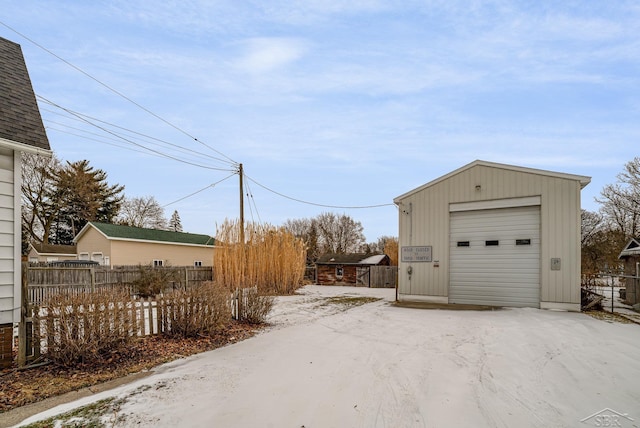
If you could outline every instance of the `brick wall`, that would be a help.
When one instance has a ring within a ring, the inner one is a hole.
[[[13,357],[12,353],[13,337],[13,324],[2,324],[0,327],[0,368],[6,368],[11,366]]]

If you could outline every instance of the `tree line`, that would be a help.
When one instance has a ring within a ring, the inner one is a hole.
[[[164,210],[152,196],[127,198],[124,194],[124,186],[118,184],[112,185],[107,182],[107,173],[90,165],[88,160],[63,163],[54,155],[50,158],[32,154],[23,154],[21,193],[21,210],[23,245],[23,252],[27,251],[28,243],[70,245],[77,234],[89,221],[120,224],[138,227],[182,231],[179,214],[176,210],[168,221],[164,216]]]
[[[582,270],[583,274],[591,274],[617,268],[621,264],[617,257],[626,244],[633,238],[640,236],[640,157],[636,157],[624,165],[622,172],[618,173],[616,182],[605,186],[596,200],[600,205],[600,210],[593,212],[582,210],[581,215],[581,230]]]
[[[63,163],[54,155],[50,158],[32,154],[23,154],[22,173],[22,204],[23,254],[28,253],[28,243],[70,245],[78,233],[90,221],[118,224],[153,229],[183,231],[178,211],[174,211],[169,219],[165,218],[163,208],[153,196],[125,197],[123,185],[108,183],[107,172],[91,166],[88,160]],[[307,252],[307,261],[313,262],[324,253],[387,253],[397,264],[397,238],[385,236],[381,237],[375,242],[367,243],[363,231],[363,225],[349,216],[326,212],[312,218],[287,220],[283,228],[304,242]]]

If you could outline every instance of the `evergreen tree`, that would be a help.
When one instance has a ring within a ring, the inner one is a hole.
[[[58,244],[70,244],[76,235],[88,221],[96,221],[106,223],[111,223],[119,212],[123,198],[124,186],[116,185],[108,185],[107,180],[107,175],[102,169],[95,169],[89,165],[89,160],[70,162],[56,174],[56,189],[54,198],[61,202],[62,207],[58,213],[56,226],[51,229],[51,241]]]
[[[172,215],[169,221],[169,225],[168,230],[176,232],[182,232],[183,230],[181,223],[180,217],[177,210],[175,210]]]

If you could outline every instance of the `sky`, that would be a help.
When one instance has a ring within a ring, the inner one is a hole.
[[[239,164],[244,165],[245,220],[280,225],[289,219],[311,218],[325,212],[348,215],[362,224],[368,242],[398,234],[398,215],[393,198],[478,159],[593,177],[582,193],[582,208],[597,212],[596,199],[605,185],[615,183],[625,164],[640,154],[640,3],[634,1],[462,1],[452,0],[238,1],[191,0],[173,1],[0,1],[0,36],[21,44],[53,152],[64,161],[90,160],[90,165],[107,172],[109,184],[125,185],[125,197],[153,196],[164,208],[167,219],[177,209],[185,232],[214,234],[218,224],[239,217]]]

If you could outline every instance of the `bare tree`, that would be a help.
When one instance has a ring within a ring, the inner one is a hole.
[[[285,230],[286,230],[297,238],[301,239],[305,243],[306,251],[306,259],[307,263],[312,263],[316,261],[321,254],[318,244],[318,237],[316,221],[315,219],[304,218],[302,219],[288,219],[283,226]]]
[[[62,167],[59,159],[54,155],[50,158],[34,154],[22,153],[21,211],[22,223],[25,239],[36,242],[48,243],[52,227],[62,207],[62,201],[56,197],[57,176]]]
[[[143,228],[156,229],[166,229],[167,225],[167,220],[164,216],[164,211],[162,207],[153,196],[134,197],[130,198],[125,197],[122,204],[119,214],[116,221],[120,224]]]
[[[341,254],[357,252],[366,241],[363,232],[363,227],[360,222],[357,222],[345,214],[337,215],[333,213],[326,212],[317,216],[316,219],[320,248],[326,253],[332,253]]]
[[[607,221],[621,233],[623,241],[627,241],[632,237],[640,235],[640,157],[636,157],[625,165],[623,172],[617,175],[617,183],[605,186],[601,192],[601,198],[596,200],[602,204],[601,211]]]

